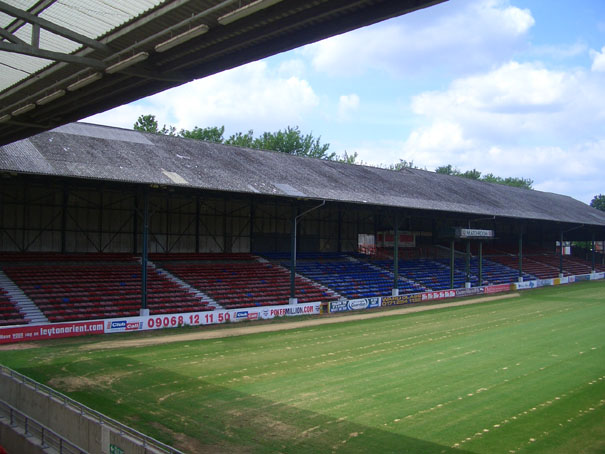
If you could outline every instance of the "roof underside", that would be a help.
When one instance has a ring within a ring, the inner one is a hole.
[[[73,123],[0,148],[0,171],[64,177],[181,187],[195,189],[296,198],[315,199],[379,206],[568,223],[605,227],[605,214],[567,196],[505,186],[418,170],[395,171],[294,156],[281,153],[249,149],[89,124]]]
[[[133,0],[114,2],[98,0],[80,0],[73,2],[54,0],[0,0],[0,144],[5,144],[112,108],[184,83],[312,42],[438,3],[445,0],[312,0]]]

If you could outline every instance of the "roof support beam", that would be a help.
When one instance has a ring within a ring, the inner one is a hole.
[[[112,50],[107,46],[100,42],[51,22],[38,16],[9,5],[3,1],[0,1],[0,12],[2,12],[32,24],[32,25],[44,28],[44,29],[68,39],[92,48],[108,52]]]
[[[0,28],[0,36],[1,36],[6,39],[12,43],[17,44],[27,45],[27,43],[16,36],[12,33],[3,28]]]
[[[0,51],[11,52],[55,61],[59,61],[77,64],[98,69],[104,69],[107,65],[100,61],[95,59],[57,52],[42,49],[26,44],[19,44],[0,42]]]

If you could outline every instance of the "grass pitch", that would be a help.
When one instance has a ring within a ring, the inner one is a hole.
[[[0,351],[1,362],[139,430],[188,452],[294,453],[298,452],[387,453],[605,453],[605,281],[527,291],[519,298],[413,314],[222,339],[180,342],[153,346],[101,350],[89,348],[99,337],[48,343],[37,349]]]

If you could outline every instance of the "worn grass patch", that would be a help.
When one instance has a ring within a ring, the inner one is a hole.
[[[0,362],[57,389],[86,404],[163,441],[190,452],[233,452],[256,453],[282,452],[513,453],[603,453],[605,447],[605,282],[589,282],[525,292],[519,298],[428,312],[221,339],[190,341],[134,348],[92,349],[94,339],[52,343],[35,349],[0,351]]]

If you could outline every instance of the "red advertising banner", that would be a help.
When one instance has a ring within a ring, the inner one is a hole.
[[[497,285],[494,285],[485,287],[485,293],[488,294],[506,292],[511,290],[511,284],[501,284]]]
[[[30,341],[79,336],[90,334],[102,334],[104,331],[104,320],[98,321],[77,322],[69,323],[39,325],[26,325],[0,329],[0,344],[5,344],[24,341]]]

